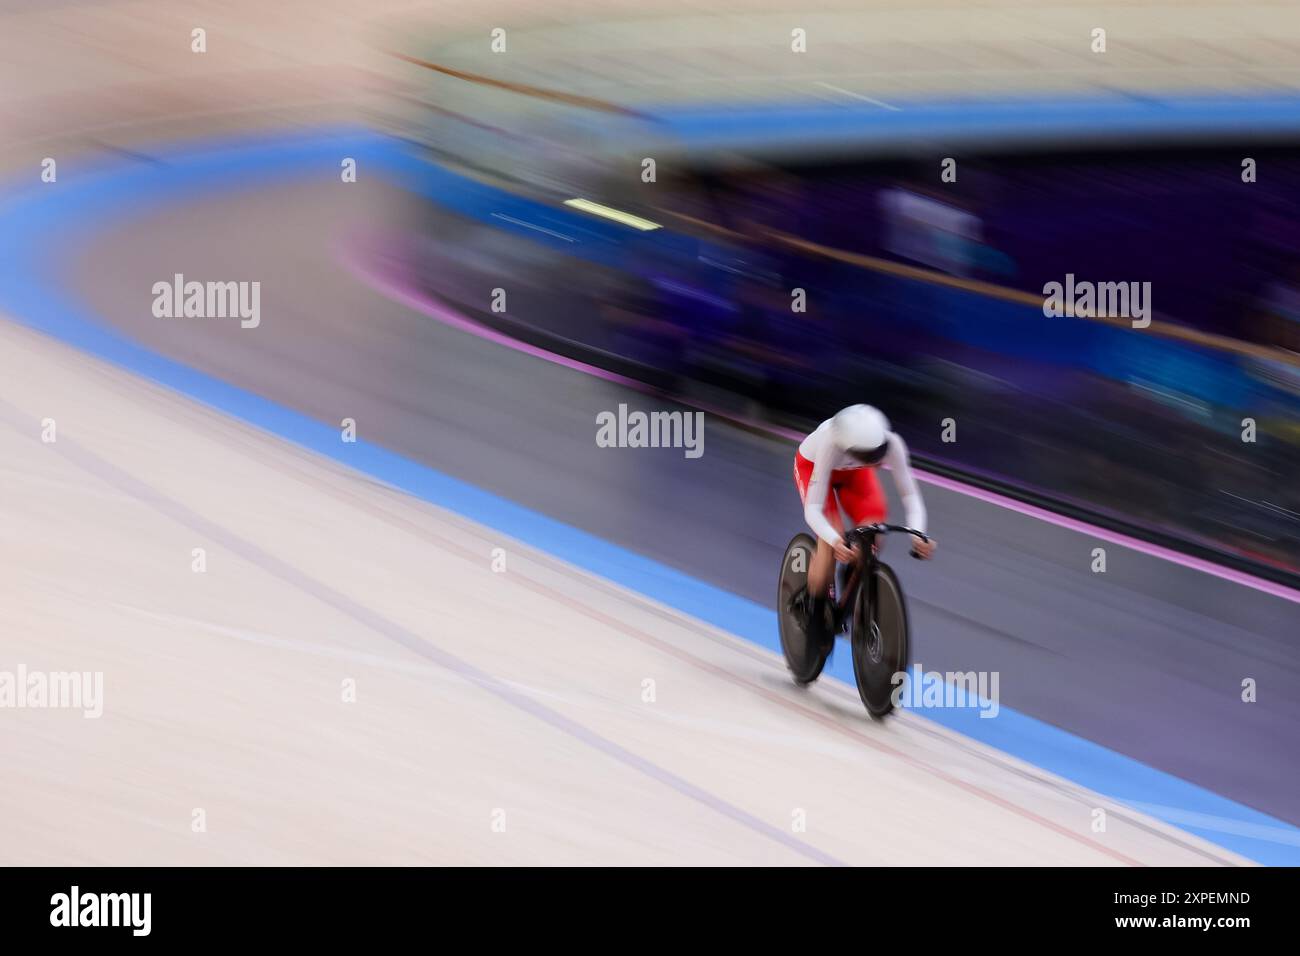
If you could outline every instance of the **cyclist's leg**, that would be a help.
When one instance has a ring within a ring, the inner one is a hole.
[[[813,619],[826,616],[827,597],[834,568],[833,549],[824,541],[817,539],[817,546],[809,567],[807,590],[807,607]],[[794,480],[802,503],[806,502],[807,490],[814,464],[797,453],[794,462]],[[841,529],[841,521],[836,495],[837,472],[832,474],[831,487],[828,492],[828,498],[824,512],[835,528]]]
[[[819,538],[817,542],[817,549],[810,566],[808,580],[810,594],[817,598],[825,598],[829,593],[835,565],[833,550],[830,544]],[[828,491],[824,514],[833,527],[839,532],[843,533],[843,527],[838,496],[840,472],[832,472],[831,487]]]
[[[818,539],[817,548],[809,568],[808,579],[808,586],[810,594],[817,597],[824,597],[829,593],[830,583],[834,567],[834,561],[832,548],[827,542]]]
[[[834,578],[835,566],[834,553],[831,545],[819,538],[817,544],[817,550],[810,565],[808,582],[812,620],[819,620],[824,631],[823,636],[828,644],[833,642],[839,618],[832,608],[830,597],[830,586]],[[838,498],[837,472],[832,475],[832,486],[828,493],[828,500],[824,514],[836,530],[842,533],[843,527]]]
[[[824,514],[836,530],[844,533],[844,516],[855,526],[885,521],[887,514],[887,501],[873,468],[834,470]],[[830,545],[819,539],[816,552],[809,567],[808,582],[809,610],[814,620],[820,618],[826,622],[827,634],[830,640],[842,621],[839,612],[832,612],[828,598],[835,571],[834,553]],[[807,473],[800,475],[800,463],[797,458],[795,475],[802,499],[806,491]],[[810,465],[805,462],[805,472],[810,471]]]

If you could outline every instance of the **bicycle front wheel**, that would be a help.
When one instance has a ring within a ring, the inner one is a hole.
[[[869,593],[865,585],[860,589],[855,604],[851,644],[855,678],[862,702],[872,716],[879,718],[891,712],[894,706],[894,690],[910,664],[910,632],[905,600],[895,573],[887,565],[879,564]]]

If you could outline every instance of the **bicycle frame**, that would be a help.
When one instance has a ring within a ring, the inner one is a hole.
[[[841,621],[851,608],[851,603],[856,597],[863,573],[866,573],[869,586],[865,611],[869,617],[876,601],[876,570],[879,564],[875,548],[875,539],[878,534],[895,532],[910,534],[929,542],[928,535],[910,527],[880,523],[856,527],[844,535],[845,541],[851,548],[855,542],[860,543],[859,558],[850,570],[845,583],[843,594],[838,595],[835,607],[837,615]]]

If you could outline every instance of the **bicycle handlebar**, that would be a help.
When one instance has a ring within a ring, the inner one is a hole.
[[[880,533],[890,533],[894,532],[910,534],[927,542],[931,540],[927,534],[907,526],[879,523],[856,527],[845,535],[846,541],[855,537],[868,537]]]
[[[877,534],[897,532],[915,536],[928,543],[932,539],[923,532],[906,526],[881,523],[859,526],[850,531],[844,536],[846,543],[852,545],[855,538],[871,539]],[[914,559],[921,557],[913,548],[909,553]]]

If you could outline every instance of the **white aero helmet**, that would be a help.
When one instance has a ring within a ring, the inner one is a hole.
[[[832,436],[836,446],[864,464],[879,464],[887,454],[890,429],[888,420],[877,408],[862,403],[844,408],[832,418]]]

